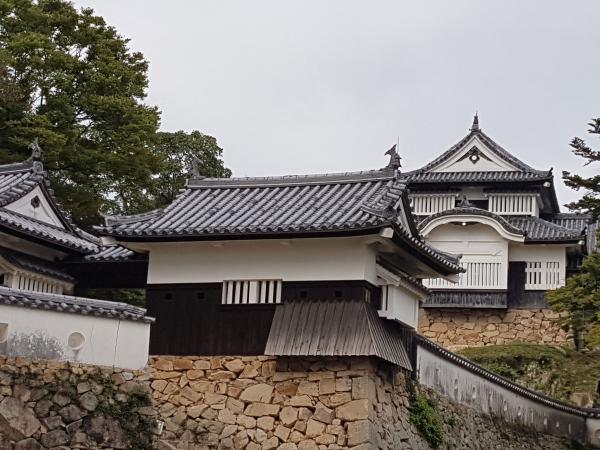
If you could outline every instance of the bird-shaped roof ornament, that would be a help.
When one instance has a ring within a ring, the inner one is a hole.
[[[389,168],[394,168],[392,169],[397,170],[401,167],[401,158],[397,151],[397,144],[395,144],[384,154],[390,156],[390,160],[387,166]]]

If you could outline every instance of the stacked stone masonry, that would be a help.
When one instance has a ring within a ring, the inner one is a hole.
[[[429,449],[428,445],[410,422],[410,399],[406,375],[389,366],[368,358],[313,358],[229,357],[152,357],[147,371],[136,372],[66,363],[31,361],[19,359],[0,359],[0,450],[103,448],[125,449],[194,450],[223,449],[278,450],[393,449]],[[444,448],[567,449],[565,443],[555,438],[509,427],[466,407],[437,398],[436,404],[444,420]],[[136,411],[126,416],[112,414],[122,403],[132,399],[147,398],[148,403],[140,403]],[[137,437],[132,438],[125,420],[146,426]],[[142,436],[149,436],[153,442],[147,445],[138,440]]]
[[[419,331],[425,336],[449,349],[454,349],[469,346],[499,345],[514,342],[525,342],[555,344],[561,345],[567,343],[567,333],[555,324],[560,314],[548,309],[520,309],[498,310],[476,309],[430,309],[420,309],[419,318]]]

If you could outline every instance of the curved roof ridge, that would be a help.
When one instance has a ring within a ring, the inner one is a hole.
[[[504,229],[510,232],[522,235],[527,237],[527,233],[523,230],[513,225],[505,218],[499,215],[484,209],[473,207],[458,207],[455,208],[439,212],[430,216],[419,222],[418,227],[420,231],[428,224],[437,218],[454,215],[461,215],[465,214],[476,215],[492,218],[502,225]]]

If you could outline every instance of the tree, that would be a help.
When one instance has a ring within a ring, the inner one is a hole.
[[[590,211],[595,219],[600,217],[600,174],[587,178],[565,171],[563,173],[563,179],[566,185],[576,190],[583,189],[585,192],[582,198],[576,201],[566,205],[569,209]],[[600,150],[593,150],[582,138],[576,137],[571,142],[573,153],[586,159],[585,166],[600,161]],[[594,118],[588,125],[590,126],[589,133],[595,135],[600,135],[600,118]]]
[[[205,177],[231,177],[231,171],[223,166],[222,151],[215,138],[204,134],[198,131],[194,131],[188,134],[182,131],[172,133],[162,132],[157,133],[157,139],[154,149],[161,159],[161,171],[157,175],[154,182],[154,197],[157,207],[167,205],[173,201],[191,173],[197,170],[198,174]]]
[[[591,327],[600,323],[600,253],[594,252],[583,261],[581,268],[581,272],[567,279],[564,286],[552,291],[547,291],[546,296],[549,304],[554,310],[567,313],[559,319],[561,326],[566,330],[571,330],[580,349],[583,345],[582,338],[583,333]]]
[[[154,203],[144,186],[151,186],[152,176],[159,172],[161,158],[152,150],[160,118],[158,109],[143,103],[146,93],[148,64],[141,53],[130,51],[127,40],[90,9],[76,10],[69,2],[62,0],[0,0],[0,163],[19,161],[29,157],[27,146],[37,136],[44,150],[44,163],[51,177],[58,198],[80,224],[87,225],[99,222],[98,211],[119,212],[142,210]]]

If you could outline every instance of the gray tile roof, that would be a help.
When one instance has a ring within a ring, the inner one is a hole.
[[[424,302],[423,307],[430,308],[497,308],[506,308],[508,303],[508,295],[506,291],[499,292],[491,291],[482,291],[436,290],[431,293],[428,299]]]
[[[35,188],[37,186],[44,182],[44,178],[43,174],[33,170],[33,164],[30,162],[23,162],[25,163],[9,164],[0,166],[0,206],[4,206],[18,199]]]
[[[452,271],[459,270],[456,259],[440,253],[422,242],[411,219],[407,219],[408,229],[402,226],[400,218],[410,209],[404,184],[399,180],[393,170],[383,169],[374,171],[336,174],[258,178],[207,179],[192,180],[174,202],[163,210],[158,210],[143,214],[123,217],[105,217],[106,225],[98,228],[102,233],[126,239],[147,238],[161,239],[210,238],[218,237],[305,234],[348,232],[358,232],[377,229],[386,226],[393,226],[400,239],[438,264]]]
[[[81,237],[78,233],[63,229],[58,227],[0,207],[0,227],[6,228],[12,230],[30,235],[48,242],[54,244],[82,253],[89,253],[97,251],[98,246],[88,238]]]
[[[100,262],[104,261],[108,262],[113,261],[125,261],[129,260],[136,259],[143,256],[124,247],[119,245],[114,246],[109,246],[99,247],[98,252],[94,253],[84,256],[84,260],[90,262]]]
[[[84,232],[71,223],[68,214],[62,209],[53,196],[48,178],[40,160],[32,160],[21,163],[9,164],[0,166],[0,227],[7,229],[25,233],[52,243],[83,253],[93,252],[97,250],[96,238]],[[32,191],[37,187],[41,188],[55,212],[63,223],[64,228],[57,227],[35,219],[9,210],[4,207]]]
[[[149,323],[154,322],[153,318],[146,316],[146,310],[142,308],[137,307],[123,303],[71,296],[19,290],[4,287],[0,287],[0,304],[4,305],[25,307],[35,309],[54,311],[124,320],[139,321]]]
[[[403,173],[410,186],[419,184],[438,183],[506,183],[538,181],[552,180],[552,173],[548,172],[544,174],[533,173],[512,171],[487,171],[459,172],[424,172],[415,171]]]
[[[13,265],[24,270],[59,279],[69,282],[74,282],[73,278],[56,264],[50,261],[39,258],[2,247],[0,247],[0,256]]]
[[[392,174],[381,171],[374,172],[325,176],[225,179],[192,181],[179,197],[163,211],[154,211],[143,215],[123,217],[109,217],[104,232],[116,236],[186,236],[276,233],[289,232],[349,230],[375,227],[387,220],[375,212],[382,212],[387,205],[382,204],[396,183]],[[394,200],[399,200],[402,187]]]
[[[585,236],[581,230],[576,230],[564,227],[540,218],[532,216],[501,216],[480,208],[470,207],[458,207],[452,209],[440,212],[427,217],[420,222],[418,226],[421,230],[428,224],[437,218],[465,214],[492,218],[497,222],[507,231],[513,233],[520,234],[525,237],[525,242],[545,242],[560,241],[575,242],[585,238]]]
[[[277,306],[266,345],[265,354],[279,356],[375,356],[397,365],[405,369],[412,370],[411,365],[400,334],[393,323],[380,318],[372,306],[361,300],[329,300],[327,301],[299,301],[289,302]]]
[[[526,233],[526,241],[541,241],[545,242],[552,241],[577,241],[585,239],[585,234],[580,230],[567,228],[537,217],[529,216],[513,216],[506,218],[511,225],[522,230]]]

